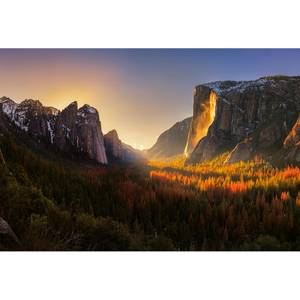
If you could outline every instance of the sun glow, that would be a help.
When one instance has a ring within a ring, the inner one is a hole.
[[[145,150],[145,149],[144,145],[140,144],[133,144],[133,148],[134,148],[141,151]]]

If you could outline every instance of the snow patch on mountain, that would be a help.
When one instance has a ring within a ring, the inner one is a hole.
[[[50,135],[50,140],[51,144],[53,144],[54,136],[54,131],[51,126],[50,121],[47,121],[47,128]]]
[[[228,82],[228,86],[225,81],[220,81],[205,83],[201,85],[208,87],[214,91],[219,95],[225,95],[229,93],[243,93],[246,89],[251,88],[258,88],[262,89],[273,84],[274,84],[274,80],[272,79],[261,78],[257,80],[245,81],[232,81]]]

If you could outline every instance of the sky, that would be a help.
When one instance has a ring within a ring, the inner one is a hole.
[[[249,80],[268,75],[300,75],[300,49],[0,49],[0,96],[6,96],[18,102],[28,98],[38,99],[45,105],[62,109],[74,100],[78,101],[79,105],[90,104],[98,109],[103,132],[116,129],[122,141],[140,149],[151,147],[162,132],[170,127],[176,122],[192,115],[194,86],[202,83],[219,80]]]

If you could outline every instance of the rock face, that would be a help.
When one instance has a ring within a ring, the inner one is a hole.
[[[0,109],[7,117],[11,123],[13,123],[20,129],[27,132],[31,136],[40,138],[53,145],[62,151],[67,152],[73,151],[97,162],[105,164],[107,163],[106,155],[99,117],[97,110],[87,105],[85,105],[78,110],[77,102],[73,102],[61,112],[55,108],[49,107],[45,107],[37,100],[26,100],[18,104],[5,96],[0,99]]]
[[[48,139],[52,139],[51,130],[48,128],[53,128],[55,119],[59,112],[57,109],[50,107],[44,107],[41,102],[37,100],[27,99],[22,102],[18,104],[6,97],[2,97],[0,100],[0,108],[16,126],[25,131],[30,133],[30,134]]]
[[[106,164],[107,160],[101,126],[98,113],[96,109],[86,105],[78,109],[77,102],[73,102],[58,115],[55,125],[54,142],[60,150],[67,152],[73,149],[79,152],[87,155],[87,157],[100,163]]]
[[[191,121],[191,125],[188,134],[188,136],[185,148],[185,154],[188,155],[194,150],[197,144],[207,133],[209,127],[214,120],[215,108],[217,96],[216,92],[211,90],[208,86],[199,86],[194,89],[194,94],[193,117]]]
[[[197,86],[194,95],[194,113],[186,148],[188,155],[187,163],[196,163],[213,158],[222,153],[230,151],[227,162],[234,162],[242,160],[248,160],[257,154],[271,154],[283,147],[284,140],[288,135],[298,116],[300,109],[300,77],[275,76],[262,78],[252,81],[230,81],[214,82]],[[212,109],[216,111],[211,112],[207,111]]]
[[[178,122],[170,128],[161,134],[158,139],[154,146],[147,150],[145,155],[150,159],[163,159],[178,155],[183,154],[185,148],[189,130],[192,118],[190,117]]]
[[[104,140],[107,156],[109,161],[112,161],[120,159],[121,161],[123,158],[123,152],[122,143],[118,136],[117,131],[115,130],[110,131],[104,135]]]
[[[128,145],[127,145],[120,140],[118,134],[116,130],[113,130],[104,135],[104,140],[106,152],[108,160],[108,162],[144,162],[145,158],[142,152]]]
[[[253,149],[252,144],[246,140],[237,144],[230,154],[229,155],[226,160],[227,163],[232,163],[242,161],[247,161],[251,159],[252,157]]]
[[[297,120],[292,129],[286,138],[284,142],[284,148],[285,148],[287,152],[286,159],[288,162],[295,162],[300,163],[300,114]]]

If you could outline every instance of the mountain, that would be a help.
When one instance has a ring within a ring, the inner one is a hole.
[[[122,142],[119,138],[118,134],[116,130],[112,130],[110,131],[104,135],[104,140],[107,156],[109,161],[120,160],[122,160],[123,156],[122,150]]]
[[[107,160],[99,115],[96,109],[88,105],[85,105],[78,109],[77,101],[72,103],[61,112],[55,108],[43,106],[41,102],[37,100],[28,99],[18,104],[5,96],[0,99],[0,110],[6,117],[10,124],[14,124],[19,129],[25,132],[32,137],[37,140],[41,139],[50,145],[66,153],[74,153],[95,161],[99,163],[106,164]]]
[[[218,81],[200,85],[195,88],[193,116],[186,146],[186,153],[188,154],[187,163],[192,164],[208,160],[228,151],[227,163],[249,160],[258,154],[270,159],[278,153],[285,149],[284,154],[290,148],[289,159],[298,158],[298,145],[292,137],[299,136],[299,123],[295,125],[300,111],[300,77],[276,76],[270,76],[251,81]],[[286,155],[280,159],[287,160]]]
[[[149,159],[165,159],[174,156],[178,155],[183,154],[187,139],[192,117],[189,117],[175,124],[170,128],[162,133],[158,138],[156,143],[152,147],[146,151],[146,154]]]
[[[58,115],[55,123],[54,138],[54,142],[60,150],[68,152],[72,149],[79,152],[87,154],[87,157],[100,163],[107,164],[107,159],[104,144],[103,136],[97,110],[89,105],[85,105],[78,109],[77,102],[73,102]]]
[[[108,162],[116,162],[120,161],[127,162],[131,162],[133,161],[138,162],[145,161],[145,158],[142,152],[122,142],[119,138],[118,134],[116,130],[112,130],[105,134],[104,136],[104,140]]]

